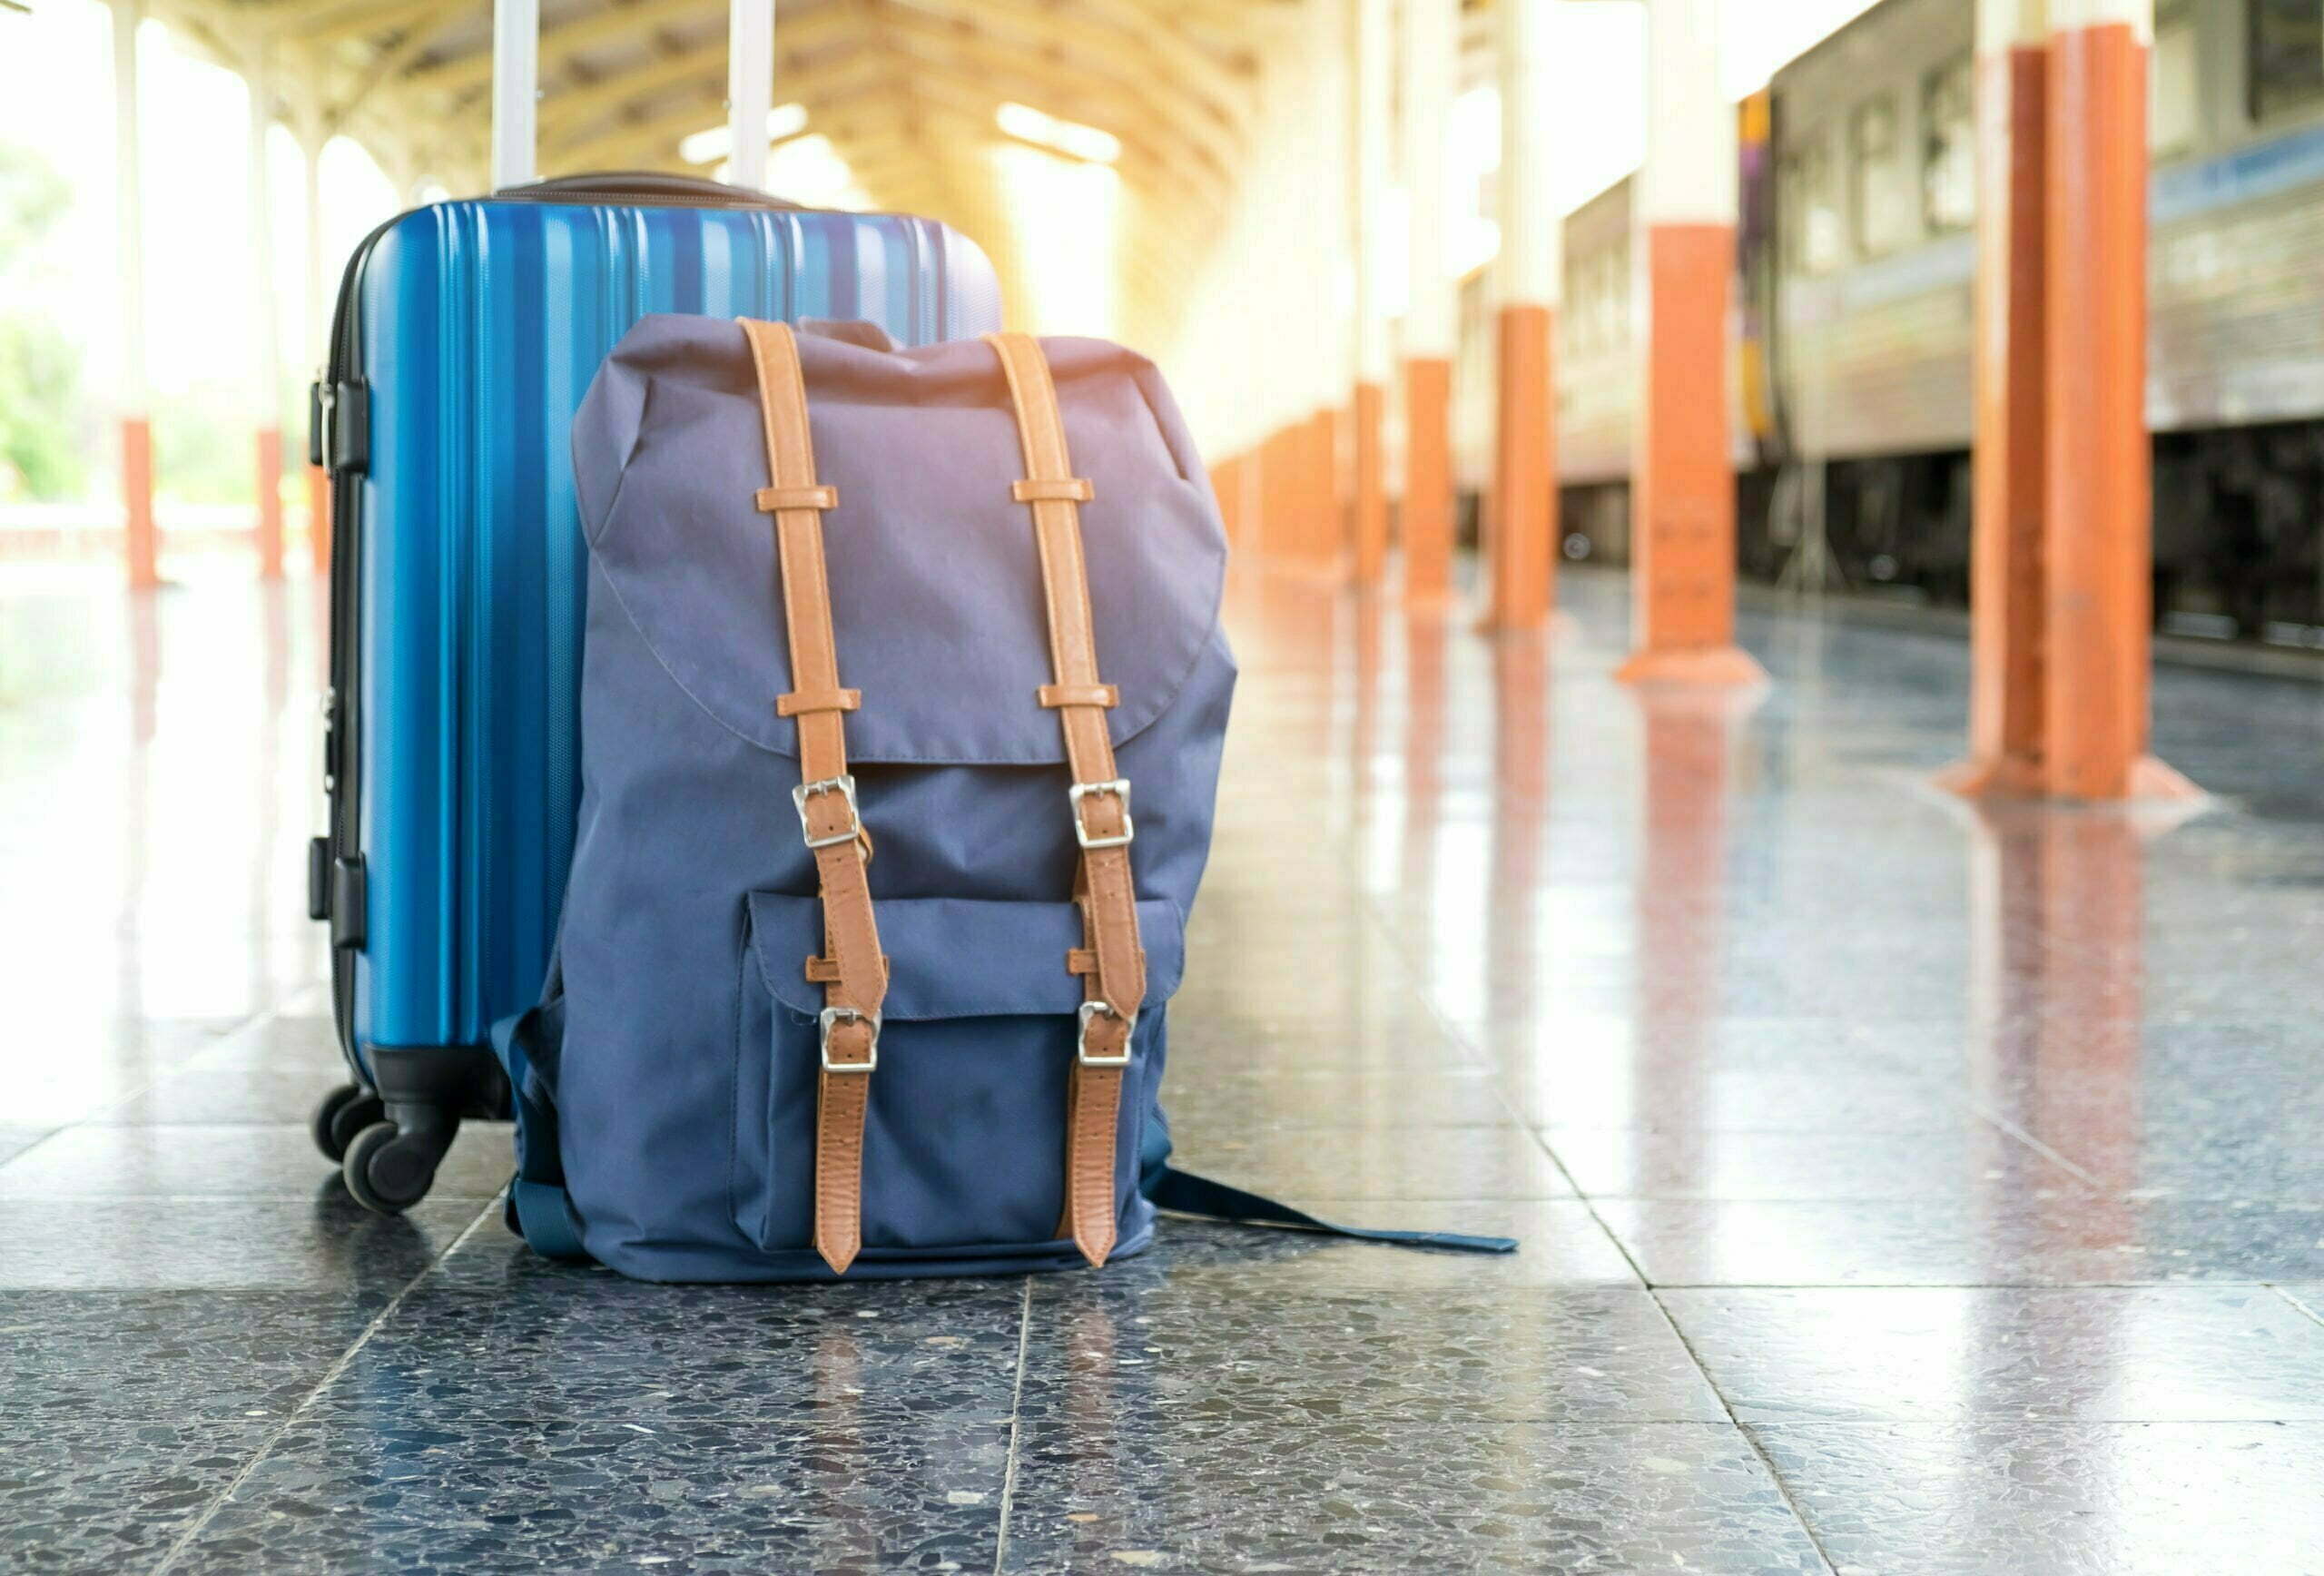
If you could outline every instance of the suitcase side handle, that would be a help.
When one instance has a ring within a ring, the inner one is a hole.
[[[576,174],[506,187],[492,193],[496,200],[549,202],[650,202],[676,200],[698,204],[709,199],[723,206],[793,210],[800,205],[760,191],[720,182],[705,178],[655,172],[620,171]]]

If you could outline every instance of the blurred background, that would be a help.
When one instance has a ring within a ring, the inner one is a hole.
[[[118,570],[122,504],[115,419],[143,402],[152,413],[156,517],[171,576],[253,573],[258,495],[279,487],[290,557],[303,558],[309,491],[299,474],[307,393],[342,261],[369,229],[405,207],[488,186],[490,5],[475,0],[38,0],[0,10],[0,574],[72,566]],[[826,0],[782,6],[768,184],[806,205],[910,210],[952,222],[995,257],[1019,326],[1122,339],[1163,361],[1208,453],[1236,452],[1354,378],[1357,248],[1316,222],[1356,212],[1351,66],[1318,54],[1354,29],[1295,0]],[[726,7],[716,0],[545,0],[539,173],[615,168],[724,172]],[[1638,4],[1556,6],[1544,113],[1549,200],[1561,214],[1604,192],[1639,163],[1645,140],[1645,22]],[[1498,243],[1495,184],[1502,142],[1491,13],[1472,5],[1458,21],[1457,89],[1444,118],[1443,261],[1477,317]],[[1866,6],[1862,0],[1736,0],[1723,16],[1721,82],[1736,102]],[[145,243],[140,368],[123,341],[116,34],[132,28]],[[1394,170],[1373,243],[1378,314],[1398,318],[1408,293],[1408,245],[1393,222],[1404,182]],[[1574,331],[1600,336],[1618,275],[1589,261],[1593,318]],[[290,434],[280,466],[261,478],[250,435],[271,426]],[[1489,437],[1490,410],[1467,412],[1471,470]],[[1479,361],[1468,383],[1489,400],[1490,363]]]

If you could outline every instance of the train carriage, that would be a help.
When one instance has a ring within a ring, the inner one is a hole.
[[[1966,596],[1976,163],[1972,7],[1956,0],[1885,0],[1776,74],[1766,94],[1742,104],[1735,369],[1741,560],[1746,573],[1959,601]],[[2177,629],[2312,644],[2324,640],[2324,0],[2162,0],[2152,54],[2149,415],[2154,432],[2157,614]],[[1638,310],[1626,180],[1569,216],[1558,366],[1558,448],[1570,555],[1624,557]],[[1464,331],[1489,333],[1489,316],[1464,312]],[[1490,364],[1489,339],[1472,360]]]

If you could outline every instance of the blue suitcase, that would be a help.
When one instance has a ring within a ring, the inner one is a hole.
[[[578,801],[576,725],[586,557],[574,502],[568,428],[598,364],[634,321],[648,312],[872,320],[906,345],[972,336],[1000,328],[999,285],[980,251],[945,226],[912,217],[799,211],[753,192],[683,176],[574,176],[408,212],[373,231],[350,261],[339,292],[328,366],[312,399],[310,458],[332,476],[332,609],[325,759],[330,830],[310,849],[310,911],[330,925],[334,1019],[354,1080],[327,1096],[314,1114],[315,1140],[365,1206],[394,1212],[423,1197],[462,1118],[505,1116],[508,1088],[489,1047],[489,1026],[537,1000],[556,924]]]

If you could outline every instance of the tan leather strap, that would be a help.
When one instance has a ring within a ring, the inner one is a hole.
[[[778,713],[796,720],[802,785],[793,797],[816,862],[828,959],[832,966],[821,1025],[813,1246],[836,1274],[844,1274],[860,1250],[862,1135],[887,976],[868,884],[868,852],[846,760],[842,717],[859,697],[840,685],[820,512],[836,504],[836,492],[816,482],[807,404],[795,340],[787,324],[743,320],[757,373],[771,482],[753,500],[773,514],[793,691],[777,700]]]
[[[1030,507],[1043,579],[1054,679],[1038,698],[1059,714],[1073,781],[1068,802],[1083,848],[1076,893],[1094,967],[1084,976],[1086,998],[1068,1099],[1065,1229],[1092,1265],[1103,1265],[1116,1243],[1115,1148],[1121,1086],[1137,1013],[1145,995],[1145,955],[1140,945],[1130,852],[1132,828],[1127,783],[1118,783],[1106,713],[1118,695],[1099,679],[1078,506],[1093,496],[1089,481],[1073,475],[1050,370],[1038,341],[1020,333],[986,335],[999,356],[1011,391],[1027,475],[1012,486],[1012,497]]]

